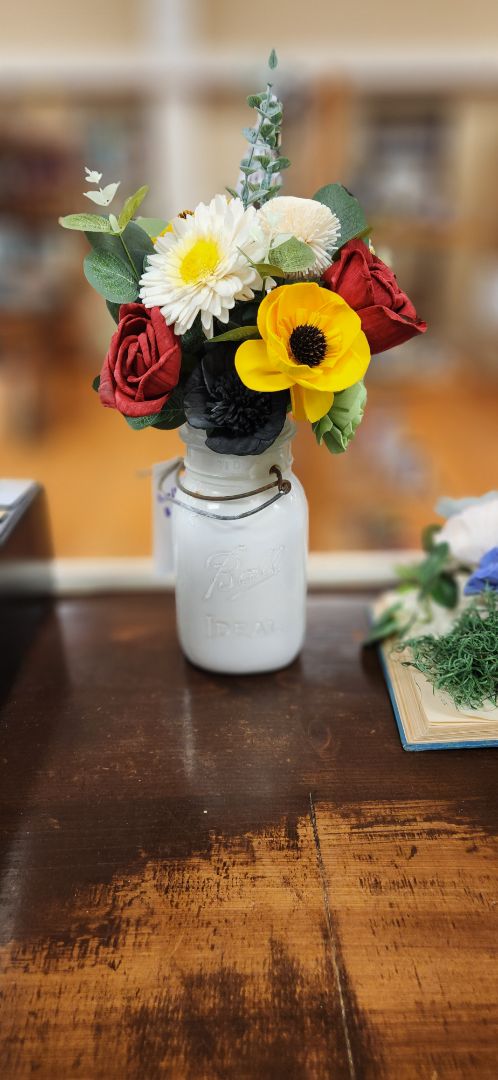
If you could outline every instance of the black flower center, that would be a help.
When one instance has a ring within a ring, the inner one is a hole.
[[[324,358],[326,352],[327,344],[325,335],[320,328],[312,324],[303,324],[294,328],[289,340],[290,349],[294,358],[298,363],[307,365],[311,367],[317,366]]]
[[[243,384],[235,372],[230,372],[223,375],[212,389],[206,411],[209,425],[218,428],[224,427],[241,434],[251,434],[261,428],[270,415],[272,409],[271,394],[252,391]]]

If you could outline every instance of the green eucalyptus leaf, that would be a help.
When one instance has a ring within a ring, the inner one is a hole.
[[[283,157],[277,157],[268,167],[268,172],[272,174],[282,171],[288,168],[291,164],[290,159]]]
[[[124,231],[119,234],[108,235],[93,233],[86,234],[90,244],[96,251],[109,253],[121,260],[126,267],[131,270],[128,252],[132,261],[137,279],[141,277],[146,256],[154,252],[154,247],[148,234],[134,221],[128,223]]]
[[[187,420],[183,408],[183,388],[179,384],[171,394],[168,400],[156,419],[152,426],[161,430],[171,430],[179,427]]]
[[[341,224],[340,243],[341,248],[347,241],[366,233],[368,226],[362,207],[356,198],[341,184],[335,183],[322,187],[312,198],[328,206],[331,211],[336,214]]]
[[[442,606],[450,609],[456,607],[458,600],[458,587],[454,578],[448,572],[443,572],[435,580],[430,590],[430,595],[435,602]]]
[[[133,194],[127,198],[118,219],[120,229],[123,230],[131,219],[145,198],[149,190],[149,186],[145,185],[141,187]]]
[[[183,409],[183,391],[181,387],[177,386],[163,407],[160,412],[137,417],[127,416],[124,417],[129,426],[134,430],[142,430],[148,427],[153,427],[163,429],[170,429],[178,427],[185,422],[185,415]]]
[[[118,324],[120,320],[119,317],[120,308],[120,304],[107,300],[106,299],[106,304],[107,308],[115,323]]]
[[[297,273],[308,270],[312,266],[316,260],[315,254],[309,245],[301,241],[294,237],[293,237],[277,246],[270,249],[269,256],[270,263],[272,263],[279,267],[287,273]]]
[[[261,336],[258,329],[257,325],[246,325],[237,327],[210,339],[206,344],[213,344],[223,342],[236,341],[240,341],[251,338],[258,338]]]
[[[248,105],[252,108],[258,108],[266,96],[263,92],[259,94],[255,94],[249,95],[246,99]]]
[[[258,263],[253,265],[261,277],[264,278],[269,276],[279,278],[285,277],[285,273],[281,267],[268,263]]]
[[[84,273],[89,282],[105,299],[118,303],[125,303],[135,301],[138,296],[138,283],[130,268],[112,253],[105,251],[92,250],[84,259]]]
[[[206,345],[206,336],[203,329],[200,315],[198,315],[190,328],[183,334],[181,339],[182,347],[182,353],[194,353],[198,351]]]
[[[268,61],[268,65],[271,70],[273,70],[277,67],[278,63],[278,58],[274,47],[271,51]]]
[[[166,229],[169,223],[166,219],[150,217],[152,218],[138,216],[135,220],[135,224],[141,228],[151,239],[155,239]]]
[[[134,430],[142,430],[155,424],[160,414],[156,413],[143,416],[135,417],[122,414],[128,425]]]
[[[422,532],[422,544],[424,551],[431,553],[435,546],[435,538],[442,528],[439,524],[432,524],[425,527]]]
[[[226,186],[226,189],[229,194],[234,198],[239,198],[240,196],[236,189],[232,188],[233,187]]]
[[[93,379],[92,384],[92,389],[97,392],[99,391],[100,381],[100,374]]]
[[[403,607],[402,603],[398,601],[393,604],[382,613],[372,624],[369,632],[364,641],[365,645],[373,644],[391,636],[400,631],[400,621],[399,617]]]
[[[87,233],[112,233],[112,227],[108,218],[98,215],[84,213],[67,215],[59,218],[59,224],[64,228],[72,230],[83,231]]]
[[[418,565],[417,571],[417,575],[423,589],[428,593],[435,577],[437,577],[445,567],[450,553],[448,543],[438,543],[433,548],[431,552],[424,561]]]
[[[420,564],[414,564],[407,566],[402,564],[395,567],[395,572],[400,581],[412,588],[417,586],[419,582],[418,575],[418,568]]]

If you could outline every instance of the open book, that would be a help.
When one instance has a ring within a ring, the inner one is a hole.
[[[434,689],[422,673],[412,666],[402,664],[409,658],[409,652],[400,653],[394,650],[392,639],[380,646],[380,654],[403,748],[407,750],[443,749],[498,746],[498,708],[460,711],[448,696]]]

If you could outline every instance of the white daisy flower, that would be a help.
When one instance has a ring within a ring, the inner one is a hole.
[[[267,241],[267,254],[270,247],[275,247],[294,237],[310,246],[315,254],[316,260],[307,272],[307,276],[318,276],[330,265],[332,254],[337,248],[340,235],[340,223],[338,217],[325,205],[315,200],[290,196],[277,196],[262,206],[258,212],[258,220]]]
[[[261,278],[250,262],[261,261],[265,247],[257,221],[257,212],[252,206],[245,210],[240,199],[229,200],[225,195],[216,195],[208,205],[200,203],[191,215],[175,217],[171,223],[171,229],[155,241],[155,254],[148,256],[148,264],[141,280],[141,299],[147,308],[159,306],[168,325],[174,325],[175,334],[182,335],[190,328],[199,312],[206,337],[213,337],[213,321],[215,317],[223,323],[229,322],[229,313],[237,300],[250,300],[254,297],[253,288],[260,289],[262,285]]]

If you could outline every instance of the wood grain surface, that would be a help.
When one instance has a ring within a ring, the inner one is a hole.
[[[209,675],[190,667],[177,648],[171,597],[134,595],[60,601],[43,619],[21,662],[10,666],[0,718],[1,811],[0,886],[0,1075],[6,1080],[37,1076],[42,1080],[272,1078],[370,1078],[448,1080],[498,1076],[498,938],[497,751],[407,753],[402,750],[376,656],[359,648],[366,624],[366,600],[360,596],[312,596],[306,647],[297,664],[275,675],[232,679]],[[10,636],[3,620],[0,638]]]

